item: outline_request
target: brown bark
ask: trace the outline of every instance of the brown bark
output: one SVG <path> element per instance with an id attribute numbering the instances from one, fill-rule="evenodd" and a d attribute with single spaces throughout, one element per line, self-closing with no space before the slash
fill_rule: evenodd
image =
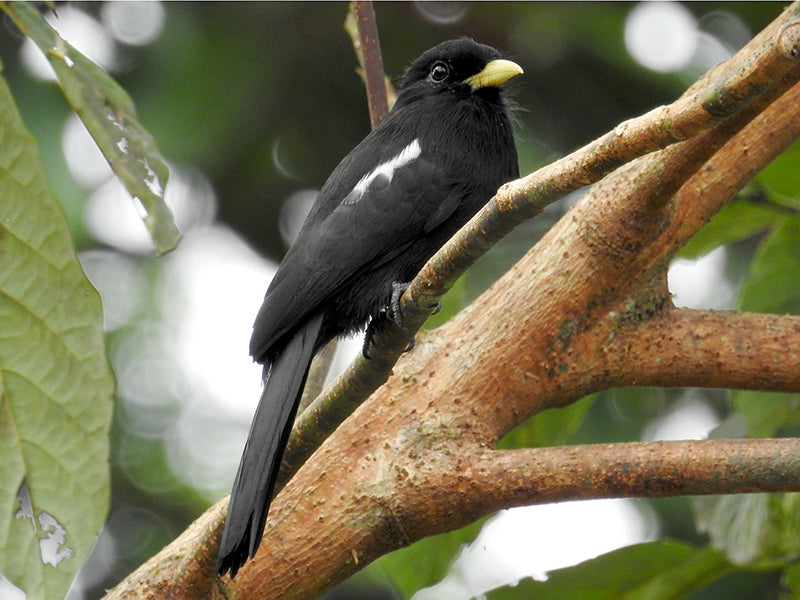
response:
<path id="1" fill-rule="evenodd" d="M 348 20 L 352 18 L 354 30 L 350 33 L 362 71 L 367 94 L 371 126 L 374 130 L 388 113 L 390 107 L 377 27 L 372 2 L 363 0 L 350 0 Z"/>

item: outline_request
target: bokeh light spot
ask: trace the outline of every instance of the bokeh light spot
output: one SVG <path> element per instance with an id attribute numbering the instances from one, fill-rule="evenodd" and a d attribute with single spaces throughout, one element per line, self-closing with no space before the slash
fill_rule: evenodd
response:
<path id="1" fill-rule="evenodd" d="M 139 508 L 125 508 L 111 513 L 104 528 L 112 535 L 118 558 L 122 560 L 140 555 L 143 549 L 150 550 L 156 550 L 160 548 L 164 540 L 172 539 L 172 531 L 168 524 L 157 514 L 152 511 Z"/>
<path id="2" fill-rule="evenodd" d="M 157 39 L 163 31 L 166 17 L 165 11 L 161 3 L 155 0 L 145 1 L 113 1 L 104 3 L 101 10 L 101 16 L 103 23 L 114 38 L 121 43 L 134 46 L 143 46 L 151 43 Z"/>
<path id="3" fill-rule="evenodd" d="M 67 595 L 65 600 L 85 600 L 84 590 L 91 588 L 101 582 L 112 571 L 117 559 L 116 549 L 114 540 L 108 529 L 104 526 L 97 537 L 93 548 L 87 560 L 81 567 Z M 12 600 L 4 595 L 0 592 L 0 597 L 4 600 Z"/>
<path id="4" fill-rule="evenodd" d="M 419 15 L 423 18 L 437 25 L 452 25 L 457 23 L 463 19 L 466 15 L 468 10 L 468 6 L 465 2 L 453 1 L 425 0 L 418 0 L 414 3 Z"/>
<path id="5" fill-rule="evenodd" d="M 97 249 L 81 252 L 79 258 L 84 271 L 92 284 L 100 293 L 103 305 L 104 331 L 113 331 L 132 322 L 137 314 L 144 311 L 142 293 L 146 286 L 146 282 L 142 268 L 136 261 L 119 253 L 106 250 Z"/>
<path id="6" fill-rule="evenodd" d="M 176 353 L 170 367 L 181 373 L 188 386 L 182 403 L 180 416 L 164 440 L 169 463 L 182 480 L 214 497 L 220 494 L 232 480 L 261 390 L 261 366 L 253 362 L 247 351 L 254 318 L 277 266 L 260 257 L 233 232 L 224 226 L 211 226 L 193 231 L 185 237 L 178 249 L 167 257 L 164 267 L 164 282 L 160 301 L 162 317 L 172 326 L 167 334 Z"/>
<path id="7" fill-rule="evenodd" d="M 287 246 L 291 245 L 294 241 L 301 228 L 303 223 L 318 195 L 318 190 L 312 189 L 304 189 L 291 194 L 283 203 L 280 210 L 279 219 L 279 229 L 282 239 Z"/>
<path id="8" fill-rule="evenodd" d="M 670 266 L 668 273 L 669 290 L 673 293 L 675 306 L 690 308 L 719 309 L 729 309 L 733 307 L 735 296 L 735 291 L 733 287 L 725 278 L 724 271 L 727 260 L 727 252 L 725 247 L 720 247 L 695 260 L 679 259 L 674 260 Z"/>
<path id="9" fill-rule="evenodd" d="M 657 2 L 640 2 L 629 13 L 625 24 L 624 37 L 627 50 L 635 60 L 647 68 L 661 72 L 675 72 L 686 66 L 693 56 L 697 43 L 697 24 L 691 13 L 684 7 L 676 2 Z"/>
<path id="10" fill-rule="evenodd" d="M 708 404 L 695 396 L 696 391 L 688 390 L 683 396 L 667 413 L 648 425 L 642 435 L 642 441 L 687 440 L 698 440 L 707 439 L 710 432 L 720 424 L 720 419 Z"/>

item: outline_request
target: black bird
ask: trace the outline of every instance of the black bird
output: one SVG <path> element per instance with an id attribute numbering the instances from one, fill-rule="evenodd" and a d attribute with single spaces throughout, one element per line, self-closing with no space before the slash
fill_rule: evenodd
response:
<path id="1" fill-rule="evenodd" d="M 516 150 L 506 104 L 499 86 L 522 71 L 518 65 L 502 58 L 495 48 L 464 38 L 442 43 L 424 53 L 408 67 L 391 113 L 341 161 L 322 188 L 295 242 L 289 249 L 270 284 L 255 322 L 249 350 L 255 361 L 264 364 L 265 383 L 232 490 L 226 523 L 219 550 L 217 570 L 233 577 L 249 556 L 253 557 L 260 543 L 273 489 L 311 359 L 331 339 L 358 331 L 372 320 L 380 317 L 427 260 L 492 197 L 500 185 L 519 176 Z"/>

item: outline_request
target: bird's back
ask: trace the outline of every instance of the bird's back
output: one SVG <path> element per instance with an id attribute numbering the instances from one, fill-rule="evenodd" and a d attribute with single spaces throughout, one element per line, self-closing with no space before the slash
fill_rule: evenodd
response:
<path id="1" fill-rule="evenodd" d="M 308 314 L 326 312 L 319 344 L 359 329 L 388 302 L 392 282 L 409 281 L 440 246 L 485 204 L 501 184 L 518 176 L 517 156 L 507 112 L 494 109 L 502 100 L 496 93 L 481 105 L 449 102 L 449 98 L 411 104 L 394 111 L 341 162 L 323 187 L 316 202 L 272 282 L 255 323 L 250 352 L 261 363 L 280 339 Z M 419 154 L 394 170 L 392 184 L 381 191 L 377 178 L 363 196 L 347 203 L 355 188 L 380 165 L 389 164 L 415 143 L 419 146 Z"/>

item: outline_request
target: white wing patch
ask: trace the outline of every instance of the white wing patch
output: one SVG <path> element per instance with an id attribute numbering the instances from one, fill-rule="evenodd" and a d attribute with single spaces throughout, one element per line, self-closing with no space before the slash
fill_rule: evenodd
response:
<path id="1" fill-rule="evenodd" d="M 408 164 L 419 157 L 421 153 L 421 147 L 418 139 L 414 139 L 394 157 L 383 163 L 362 177 L 347 196 L 342 201 L 342 205 L 354 204 L 361 200 L 368 189 L 375 184 L 382 183 L 381 187 L 385 187 L 390 184 L 396 170 Z"/>

